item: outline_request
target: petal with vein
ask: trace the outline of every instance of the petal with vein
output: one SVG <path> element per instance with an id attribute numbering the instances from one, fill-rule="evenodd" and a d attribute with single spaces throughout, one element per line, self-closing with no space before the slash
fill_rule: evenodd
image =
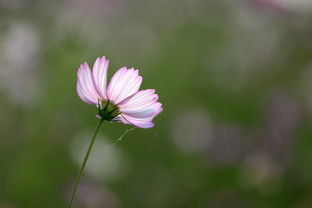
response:
<path id="1" fill-rule="evenodd" d="M 107 74 L 107 72 L 109 64 L 109 60 L 108 60 L 103 56 L 102 58 L 98 57 L 94 64 L 93 69 L 93 75 L 96 86 L 96 89 L 101 98 L 106 100 L 107 99 L 106 92 Z"/>
<path id="2" fill-rule="evenodd" d="M 91 104 L 97 104 L 99 96 L 95 87 L 95 85 L 91 71 L 87 63 L 85 63 L 80 66 L 80 67 L 77 74 L 78 78 L 77 85 L 77 92 L 80 98 L 85 102 Z"/>
<path id="3" fill-rule="evenodd" d="M 112 101 L 116 104 L 117 104 L 125 99 L 130 96 L 136 93 L 139 89 L 142 82 L 142 77 L 138 75 L 138 70 L 124 68 L 119 69 L 113 76 L 111 80 L 107 89 L 107 95 L 108 99 Z"/>

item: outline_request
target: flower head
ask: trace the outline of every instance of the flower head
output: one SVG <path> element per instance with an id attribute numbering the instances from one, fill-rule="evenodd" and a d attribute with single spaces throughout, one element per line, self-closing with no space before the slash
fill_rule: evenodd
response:
<path id="1" fill-rule="evenodd" d="M 128 69 L 125 67 L 120 68 L 113 76 L 108 86 L 107 85 L 107 73 L 109 62 L 105 57 L 98 57 L 94 64 L 92 71 L 86 62 L 82 64 L 78 70 L 77 91 L 80 98 L 85 102 L 97 106 L 99 111 L 98 116 L 103 120 L 114 121 L 118 121 L 125 124 L 131 124 L 140 128 L 150 128 L 154 126 L 153 119 L 156 116 L 162 111 L 162 104 L 158 102 L 158 95 L 156 94 L 154 89 L 140 90 L 139 89 L 142 82 L 142 77 L 138 74 L 138 70 L 132 68 Z"/>

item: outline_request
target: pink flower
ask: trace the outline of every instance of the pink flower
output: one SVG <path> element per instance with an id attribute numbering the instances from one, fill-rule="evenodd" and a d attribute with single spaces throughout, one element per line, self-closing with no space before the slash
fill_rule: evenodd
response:
<path id="1" fill-rule="evenodd" d="M 162 111 L 162 104 L 157 101 L 159 96 L 155 93 L 155 89 L 139 90 L 143 78 L 138 74 L 138 70 L 132 68 L 128 69 L 125 67 L 120 68 L 113 76 L 107 88 L 107 73 L 109 62 L 105 57 L 99 58 L 95 61 L 92 72 L 86 62 L 82 64 L 78 70 L 77 91 L 80 98 L 85 102 L 97 106 L 99 110 L 98 116 L 103 120 L 114 121 L 118 121 L 125 124 L 131 124 L 140 128 L 150 128 L 154 126 L 153 119 L 156 116 Z"/>

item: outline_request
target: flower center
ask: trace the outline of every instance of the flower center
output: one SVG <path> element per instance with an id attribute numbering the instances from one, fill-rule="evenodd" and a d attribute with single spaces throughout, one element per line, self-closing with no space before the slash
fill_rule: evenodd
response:
<path id="1" fill-rule="evenodd" d="M 117 116 L 121 113 L 120 112 L 118 106 L 112 103 L 108 100 L 99 100 L 98 105 L 98 114 L 101 118 L 102 120 L 106 120 L 111 121 Z"/>

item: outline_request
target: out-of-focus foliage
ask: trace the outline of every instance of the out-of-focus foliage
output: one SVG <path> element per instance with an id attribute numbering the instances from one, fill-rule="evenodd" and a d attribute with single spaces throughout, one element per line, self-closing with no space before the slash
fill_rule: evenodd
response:
<path id="1" fill-rule="evenodd" d="M 312 129 L 312 5 L 310 0 L 160 0 L 154 1 L 132 0 L 71 0 L 67 1 L 17 0 L 0 0 L 0 208 L 47 208 L 66 207 L 73 183 L 92 133 L 97 123 L 96 108 L 81 102 L 76 93 L 76 72 L 79 65 L 85 60 L 91 65 L 97 57 L 105 55 L 110 61 L 109 75 L 123 66 L 138 68 L 144 79 L 142 88 L 156 88 L 165 111 L 156 118 L 156 127 L 148 130 L 138 129 L 128 132 L 120 142 L 115 142 L 123 132 L 132 127 L 114 123 L 105 123 L 100 132 L 81 184 L 76 207 L 101 208 L 160 208 L 204 207 L 223 208 L 233 207 L 274 208 L 312 208 Z"/>

